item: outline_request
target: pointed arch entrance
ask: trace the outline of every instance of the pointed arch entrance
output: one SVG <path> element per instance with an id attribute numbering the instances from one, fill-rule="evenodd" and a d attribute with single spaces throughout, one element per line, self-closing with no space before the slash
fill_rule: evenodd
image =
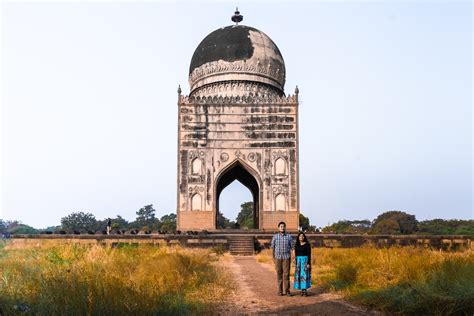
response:
<path id="1" fill-rule="evenodd" d="M 258 177 L 252 169 L 240 160 L 236 160 L 221 172 L 217 178 L 215 186 L 216 190 L 215 195 L 215 203 L 216 209 L 214 217 L 217 228 L 217 215 L 219 211 L 219 203 L 220 195 L 224 189 L 234 181 L 236 180 L 249 189 L 253 198 L 253 221 L 254 225 L 253 229 L 259 229 L 260 225 L 260 202 L 261 200 L 259 187 L 260 186 Z"/>

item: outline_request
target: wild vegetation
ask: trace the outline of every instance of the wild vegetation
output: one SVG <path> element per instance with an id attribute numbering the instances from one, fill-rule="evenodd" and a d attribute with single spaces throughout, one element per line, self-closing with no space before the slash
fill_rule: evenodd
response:
<path id="1" fill-rule="evenodd" d="M 204 314 L 211 313 L 214 309 L 232 289 L 232 283 L 226 273 L 218 268 L 214 263 L 217 257 L 206 250 L 194 250 L 178 248 L 158 248 L 142 245 L 138 247 L 127 246 L 115 248 L 110 248 L 98 245 L 60 244 L 58 242 L 39 247 L 12 249 L 7 246 L 0 246 L 0 315 L 8 315 L 22 313 L 45 315 L 113 315 L 118 314 L 151 315 Z"/>
<path id="2" fill-rule="evenodd" d="M 44 229 L 37 229 L 17 221 L 4 221 L 0 218 L 0 235 L 17 234 L 63 233 L 86 233 L 105 232 L 109 218 L 98 220 L 93 213 L 81 212 L 73 212 L 68 215 L 61 218 L 61 225 L 51 226 Z M 156 218 L 156 211 L 152 205 L 146 205 L 138 210 L 136 213 L 137 216 L 135 220 L 130 222 L 126 220 L 120 215 L 110 218 L 111 223 L 111 227 L 114 232 L 123 232 L 133 230 L 147 232 L 172 232 L 176 231 L 176 214 L 172 213 L 164 215 L 160 218 Z"/>
<path id="3" fill-rule="evenodd" d="M 323 228 L 311 225 L 308 217 L 300 212 L 299 217 L 300 229 L 307 232 L 345 234 L 380 234 L 403 235 L 409 234 L 430 235 L 463 235 L 474 238 L 474 220 L 452 220 L 438 219 L 418 221 L 415 216 L 402 211 L 387 211 L 379 215 L 372 221 L 368 219 L 358 220 L 341 220 Z M 84 212 L 73 212 L 61 219 L 61 225 L 49 227 L 45 229 L 37 229 L 17 221 L 0 221 L 0 236 L 12 234 L 67 233 L 105 233 L 109 218 L 98 220 L 92 213 Z M 136 232 L 153 233 L 172 233 L 176 231 L 176 213 L 171 213 L 157 218 L 155 208 L 150 204 L 139 209 L 136 213 L 136 219 L 129 222 L 119 215 L 110 218 L 113 233 Z M 228 219 L 220 211 L 217 215 L 217 229 L 254 229 L 253 201 L 241 203 L 239 213 L 235 220 Z"/>
<path id="4" fill-rule="evenodd" d="M 474 253 L 471 249 L 463 252 L 443 252 L 420 248 L 405 247 L 401 248 L 394 247 L 381 249 L 370 247 L 344 249 L 314 248 L 312 254 L 312 277 L 314 286 L 330 291 L 335 291 L 342 294 L 348 299 L 365 306 L 396 314 L 411 315 L 472 315 L 474 311 Z M 257 261 L 271 263 L 271 253 L 268 249 L 257 256 Z"/>
<path id="5" fill-rule="evenodd" d="M 320 230 L 324 233 L 351 234 L 380 234 L 403 235 L 409 234 L 430 235 L 465 235 L 474 238 L 474 220 L 452 220 L 438 219 L 418 221 L 415 216 L 401 211 L 388 211 L 379 215 L 372 221 L 367 219 L 363 220 L 342 220 L 325 227 Z"/>

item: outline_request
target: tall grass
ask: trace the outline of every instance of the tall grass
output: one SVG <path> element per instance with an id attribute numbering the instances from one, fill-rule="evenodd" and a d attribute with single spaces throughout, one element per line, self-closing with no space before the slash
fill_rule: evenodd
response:
<path id="1" fill-rule="evenodd" d="M 403 247 L 396 247 L 380 249 L 369 247 L 342 249 L 316 248 L 312 250 L 313 279 L 314 284 L 325 289 L 342 293 L 346 298 L 370 307 L 397 314 L 412 315 L 472 315 L 474 311 L 474 252 L 470 250 L 463 252 L 442 252 L 419 248 Z M 257 260 L 265 263 L 272 254 L 268 251 L 264 251 Z"/>
<path id="2" fill-rule="evenodd" d="M 30 312 L 34 314 L 49 315 L 99 315 L 126 314 L 147 315 L 156 314 L 165 315 L 210 313 L 231 289 L 231 282 L 226 273 L 213 264 L 217 259 L 205 250 L 195 250 L 176 248 L 156 248 L 149 246 L 112 248 L 75 244 L 47 247 L 19 249 L 0 248 L 0 314 L 15 314 L 19 312 Z"/>

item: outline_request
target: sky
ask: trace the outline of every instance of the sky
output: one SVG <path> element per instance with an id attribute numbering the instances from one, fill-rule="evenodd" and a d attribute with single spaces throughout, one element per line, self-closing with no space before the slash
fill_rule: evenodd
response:
<path id="1" fill-rule="evenodd" d="M 255 27 L 270 36 L 282 52 L 287 72 L 285 92 L 292 94 L 297 84 L 300 91 L 300 209 L 317 227 L 345 219 L 373 219 L 384 211 L 399 210 L 414 214 L 418 220 L 439 218 L 473 219 L 472 75 L 473 5 L 471 1 L 296 1 L 243 1 L 173 2 L 169 1 L 27 2 L 2 1 L 1 18 L 1 201 L 0 218 L 20 221 L 38 228 L 59 224 L 62 217 L 76 211 L 91 212 L 99 219 L 119 215 L 133 221 L 139 208 L 152 203 L 160 216 L 176 211 L 177 125 L 177 88 L 180 83 L 185 95 L 189 92 L 187 77 L 192 54 L 202 39 L 215 29 L 232 24 L 230 18 L 237 4 L 244 18 L 242 24 Z M 234 220 L 241 203 L 251 200 L 251 192 L 235 181 L 221 195 L 220 206 L 225 216 Z"/>

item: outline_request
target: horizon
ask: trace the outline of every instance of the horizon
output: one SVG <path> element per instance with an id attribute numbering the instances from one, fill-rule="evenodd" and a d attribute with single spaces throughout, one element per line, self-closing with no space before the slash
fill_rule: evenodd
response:
<path id="1" fill-rule="evenodd" d="M 39 228 L 60 225 L 60 219 L 74 212 L 92 213 L 99 219 L 120 215 L 128 221 L 135 219 L 135 212 L 145 205 L 153 204 L 157 217 L 176 212 L 177 90 L 179 84 L 186 95 L 189 63 L 196 47 L 205 36 L 218 28 L 230 25 L 235 6 L 219 2 L 194 3 L 144 2 L 55 3 L 3 2 L 2 7 L 2 177 L 0 220 L 15 220 Z M 265 32 L 278 46 L 285 61 L 287 76 L 285 92 L 290 95 L 298 85 L 300 92 L 300 210 L 317 228 L 342 220 L 372 220 L 384 211 L 397 210 L 414 215 L 419 221 L 436 218 L 469 220 L 473 218 L 472 194 L 472 5 L 470 1 L 417 3 L 365 2 L 309 3 L 305 1 L 250 4 L 245 1 L 238 5 L 245 24 Z M 242 203 L 253 200 L 249 191 L 235 180 L 222 192 L 220 203 L 224 216 L 234 221 Z"/>

